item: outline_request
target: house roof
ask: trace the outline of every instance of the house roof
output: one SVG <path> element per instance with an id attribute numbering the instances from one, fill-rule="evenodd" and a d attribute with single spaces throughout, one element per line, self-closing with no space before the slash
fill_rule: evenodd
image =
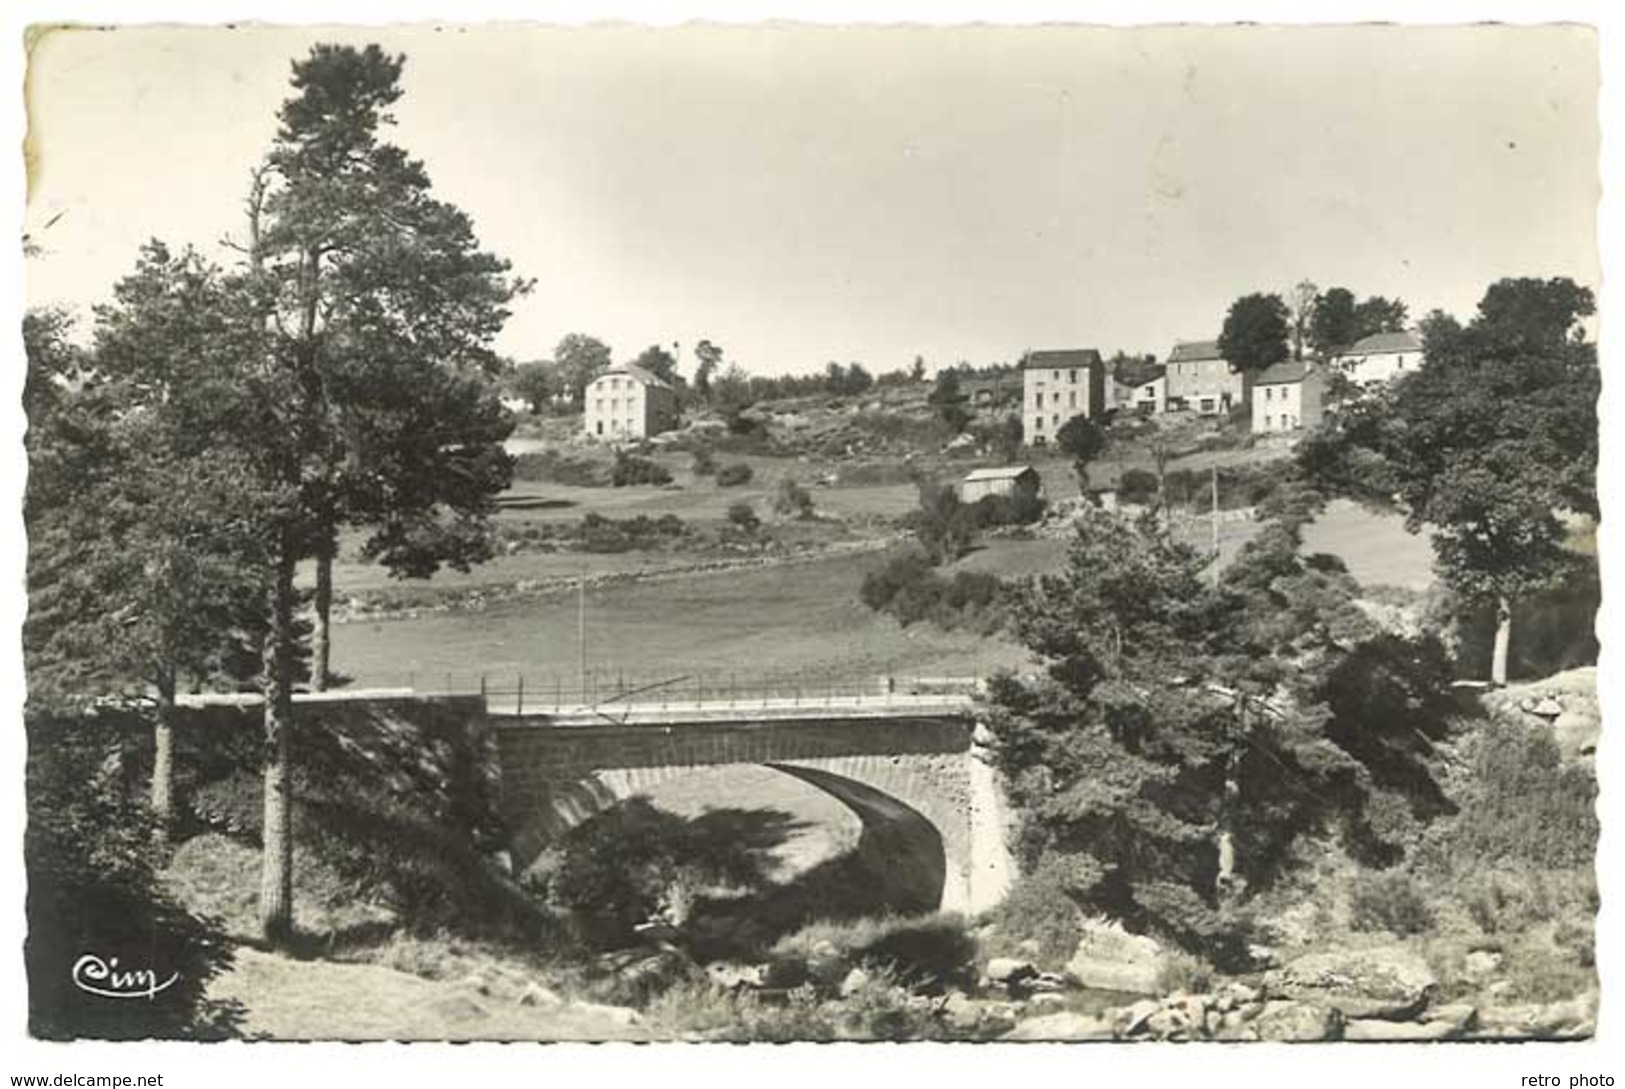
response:
<path id="1" fill-rule="evenodd" d="M 634 379 L 645 385 L 666 389 L 671 389 L 670 384 L 648 370 L 631 363 L 617 363 L 612 365 L 598 377 L 622 376 Z"/>
<path id="2" fill-rule="evenodd" d="M 1309 367 L 1305 362 L 1288 360 L 1269 366 L 1255 376 L 1253 382 L 1254 386 L 1296 383 L 1303 380 L 1309 372 Z"/>
<path id="3" fill-rule="evenodd" d="M 1060 369 L 1079 368 L 1102 365 L 1102 357 L 1097 349 L 1053 349 L 1051 350 L 1039 350 L 1030 352 L 1024 366 L 1029 369 Z"/>
<path id="4" fill-rule="evenodd" d="M 1414 333 L 1407 331 L 1392 333 L 1379 333 L 1368 336 L 1357 342 L 1342 354 L 1349 355 L 1372 354 L 1387 352 L 1419 351 L 1422 347 L 1421 339 Z"/>
<path id="5" fill-rule="evenodd" d="M 1028 473 L 1036 474 L 1036 470 L 1026 465 L 1017 466 L 997 467 L 973 470 L 963 479 L 967 482 L 993 480 L 1014 479 Z"/>
<path id="6" fill-rule="evenodd" d="M 1223 355 L 1218 346 L 1217 341 L 1200 341 L 1176 343 L 1166 362 L 1171 363 L 1224 359 Z"/>

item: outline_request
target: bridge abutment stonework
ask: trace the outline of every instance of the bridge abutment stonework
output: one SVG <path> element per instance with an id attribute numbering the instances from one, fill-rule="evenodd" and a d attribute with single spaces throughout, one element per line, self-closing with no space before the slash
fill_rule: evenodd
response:
<path id="1" fill-rule="evenodd" d="M 549 844 L 583 821 L 658 784 L 708 767 L 759 764 L 792 775 L 836 797 L 860 816 L 872 849 L 906 854 L 908 865 L 941 875 L 935 904 L 922 900 L 913 907 L 976 912 L 1001 900 L 1012 871 L 1004 854 L 1003 819 L 990 775 L 975 751 L 974 723 L 964 714 L 755 718 L 743 714 L 701 722 L 562 724 L 547 715 L 492 718 L 500 768 L 503 816 L 512 836 L 511 848 L 516 869 L 527 869 Z"/>

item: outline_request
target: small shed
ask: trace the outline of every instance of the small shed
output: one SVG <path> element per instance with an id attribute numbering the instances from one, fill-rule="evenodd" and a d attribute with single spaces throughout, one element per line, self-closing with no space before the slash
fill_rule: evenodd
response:
<path id="1" fill-rule="evenodd" d="M 987 495 L 1000 495 L 1012 498 L 1022 494 L 1032 497 L 1038 496 L 1043 489 L 1040 474 L 1032 466 L 1023 465 L 980 469 L 970 472 L 964 479 L 960 488 L 961 499 L 966 503 L 974 503 Z"/>

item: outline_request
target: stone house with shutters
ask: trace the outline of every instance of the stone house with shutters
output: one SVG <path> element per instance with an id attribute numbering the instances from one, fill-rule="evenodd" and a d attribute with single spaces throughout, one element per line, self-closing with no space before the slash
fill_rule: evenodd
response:
<path id="1" fill-rule="evenodd" d="M 1251 429 L 1254 434 L 1281 433 L 1316 428 L 1324 416 L 1325 382 L 1323 373 L 1305 362 L 1288 361 L 1271 365 L 1252 380 Z"/>
<path id="2" fill-rule="evenodd" d="M 592 440 L 616 443 L 641 440 L 674 428 L 677 422 L 677 396 L 670 384 L 646 370 L 633 364 L 615 364 L 587 385 L 584 400 L 583 423 L 586 436 Z"/>
<path id="3" fill-rule="evenodd" d="M 1223 356 L 1216 341 L 1178 342 L 1166 360 L 1165 408 L 1169 411 L 1190 410 L 1202 415 L 1222 414 L 1248 402 L 1249 376 L 1229 363 Z"/>
<path id="4" fill-rule="evenodd" d="M 1030 351 L 1022 367 L 1022 418 L 1023 441 L 1030 446 L 1051 445 L 1062 426 L 1076 416 L 1099 417 L 1108 410 L 1106 368 L 1100 353 L 1092 348 Z"/>

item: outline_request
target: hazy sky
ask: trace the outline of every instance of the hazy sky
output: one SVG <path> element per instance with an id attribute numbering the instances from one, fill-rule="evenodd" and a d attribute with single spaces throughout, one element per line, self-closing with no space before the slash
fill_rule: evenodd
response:
<path id="1" fill-rule="evenodd" d="M 456 30 L 119 29 L 51 34 L 33 52 L 29 98 L 39 157 L 29 220 L 48 252 L 27 267 L 31 302 L 67 301 L 88 314 L 150 236 L 208 246 L 239 229 L 248 172 L 268 147 L 291 61 L 316 40 L 375 41 L 408 56 L 394 139 L 426 162 L 438 194 L 472 214 L 484 244 L 536 280 L 499 344 L 518 359 L 545 357 L 565 332 L 592 332 L 626 358 L 652 342 L 713 340 L 750 369 L 771 374 L 858 359 L 873 369 L 1015 358 L 1024 348 L 1081 346 L 1166 353 L 1174 340 L 1215 337 L 1228 303 L 1251 290 L 1283 290 L 1300 279 L 1405 298 L 1415 317 L 1436 306 L 1468 315 L 1488 282 L 1504 275 L 1565 275 L 1596 283 L 1597 66 L 1593 34 L 1578 28 L 1005 29 L 607 28 L 559 30 L 507 26 Z"/>

